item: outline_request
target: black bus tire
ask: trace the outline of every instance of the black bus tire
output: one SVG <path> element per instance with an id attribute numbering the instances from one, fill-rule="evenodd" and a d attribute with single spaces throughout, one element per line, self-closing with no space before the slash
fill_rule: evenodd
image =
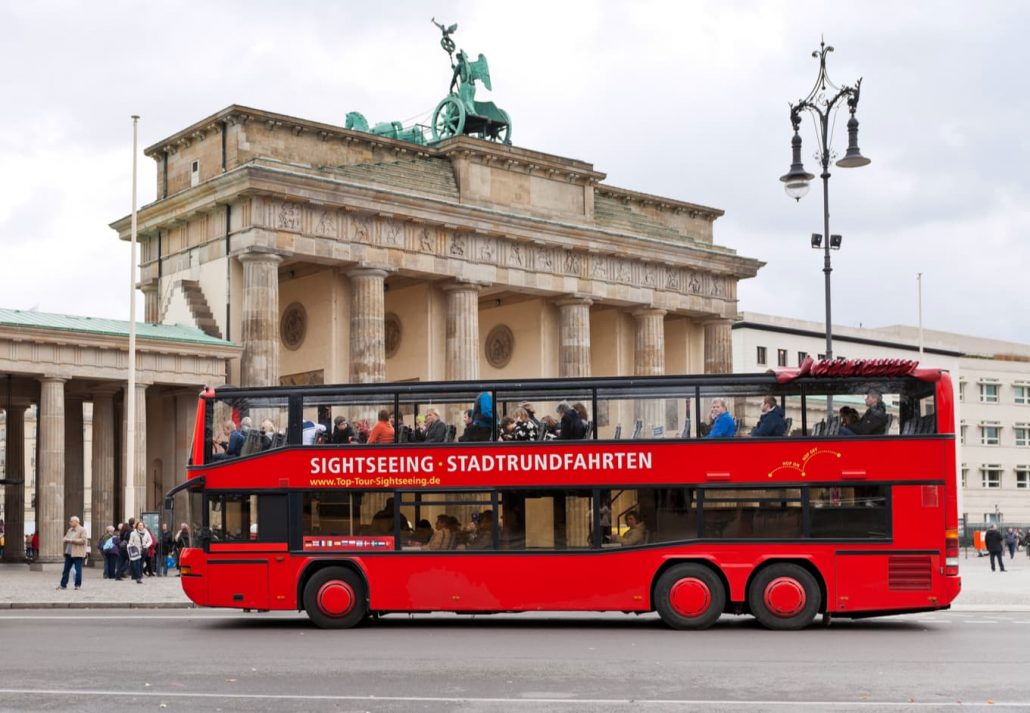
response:
<path id="1" fill-rule="evenodd" d="M 320 628 L 352 628 L 364 620 L 368 611 L 367 588 L 362 578 L 352 570 L 344 567 L 329 567 L 318 571 L 310 578 L 304 588 L 303 597 L 304 609 L 313 623 Z"/>
<path id="2" fill-rule="evenodd" d="M 820 589 L 815 578 L 807 569 L 795 564 L 784 563 L 770 565 L 755 576 L 748 588 L 748 602 L 752 613 L 764 627 L 776 630 L 796 630 L 804 628 L 810 624 L 820 609 L 821 601 Z"/>
<path id="3" fill-rule="evenodd" d="M 671 567 L 660 576 L 655 587 L 655 606 L 664 623 L 672 628 L 684 630 L 689 629 L 704 629 L 710 627 L 721 615 L 725 606 L 726 592 L 722 582 L 718 575 L 709 568 L 699 564 L 683 563 Z"/>

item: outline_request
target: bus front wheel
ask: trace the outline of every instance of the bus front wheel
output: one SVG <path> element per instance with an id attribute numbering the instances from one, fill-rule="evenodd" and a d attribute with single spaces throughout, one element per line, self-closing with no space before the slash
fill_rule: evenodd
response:
<path id="1" fill-rule="evenodd" d="M 820 607 L 821 599 L 819 586 L 814 576 L 806 569 L 798 565 L 785 563 L 768 566 L 756 575 L 749 586 L 748 601 L 752 613 L 765 628 L 780 630 L 795 630 L 804 628 L 812 622 Z"/>
<path id="2" fill-rule="evenodd" d="M 309 580 L 305 586 L 303 596 L 304 608 L 312 622 L 320 628 L 350 628 L 363 621 L 368 611 L 366 587 L 362 578 L 351 569 L 340 567 L 330 567 L 318 571 Z"/>
<path id="3" fill-rule="evenodd" d="M 673 566 L 664 572 L 657 581 L 655 588 L 655 606 L 662 620 L 669 626 L 676 629 L 704 629 L 714 624 L 721 614 L 725 606 L 726 592 L 721 580 L 712 570 L 702 565 L 685 563 Z"/>

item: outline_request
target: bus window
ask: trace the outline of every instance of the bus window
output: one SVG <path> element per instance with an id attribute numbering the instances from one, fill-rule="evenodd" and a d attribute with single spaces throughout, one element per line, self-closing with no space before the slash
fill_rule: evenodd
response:
<path id="1" fill-rule="evenodd" d="M 802 538 L 803 532 L 801 490 L 797 488 L 733 489 L 722 489 L 708 488 L 703 491 L 702 510 L 702 537 L 707 538 L 782 539 Z"/>
<path id="2" fill-rule="evenodd" d="M 599 408 L 597 414 L 593 413 L 593 392 L 588 389 L 567 388 L 558 390 L 554 389 L 528 391 L 497 391 L 498 439 L 516 441 L 533 440 L 532 435 L 536 440 L 573 439 L 594 439 L 595 427 L 600 427 L 603 416 Z M 565 410 L 569 411 L 563 432 L 562 421 Z"/>
<path id="3" fill-rule="evenodd" d="M 208 494 L 208 518 L 212 542 L 258 540 L 258 518 L 257 495 L 233 493 L 229 494 Z"/>
<path id="4" fill-rule="evenodd" d="M 629 516 L 633 515 L 643 527 L 643 542 L 634 544 L 647 544 L 663 542 L 677 542 L 697 538 L 696 488 L 673 487 L 669 488 L 643 488 L 631 490 L 601 490 L 600 516 L 601 540 L 604 545 L 625 545 L 627 535 L 632 527 L 629 522 Z"/>
<path id="5" fill-rule="evenodd" d="M 360 534 L 362 529 L 361 518 L 361 510 L 364 493 L 346 490 L 342 491 L 325 491 L 305 492 L 303 499 L 303 535 L 344 536 L 354 536 Z M 370 526 L 370 516 L 365 518 Z"/>
<path id="6" fill-rule="evenodd" d="M 473 491 L 463 492 L 402 493 L 400 501 L 401 527 L 407 531 L 401 533 L 402 546 L 406 549 L 421 549 L 427 525 L 434 528 L 438 517 L 444 514 L 448 519 L 455 538 L 448 540 L 454 549 L 493 549 L 493 530 L 497 523 L 494 514 L 494 501 L 491 493 Z"/>
<path id="7" fill-rule="evenodd" d="M 503 549 L 585 549 L 590 547 L 593 524 L 593 498 L 591 491 L 534 491 L 512 490 L 500 492 L 501 523 L 500 528 L 500 544 Z"/>
<path id="8" fill-rule="evenodd" d="M 209 451 L 214 461 L 243 456 L 285 447 L 287 443 L 286 432 L 288 421 L 287 398 L 283 396 L 236 398 L 231 391 L 223 393 L 216 392 L 208 434 Z M 242 436 L 238 446 L 234 443 L 232 431 L 237 429 Z"/>
<path id="9" fill-rule="evenodd" d="M 824 380 L 806 385 L 807 422 L 809 435 L 824 437 L 859 435 L 912 435 L 935 432 L 933 383 L 915 382 L 888 379 L 878 380 Z"/>
<path id="10" fill-rule="evenodd" d="M 811 487 L 809 493 L 810 517 L 810 536 L 814 538 L 846 538 L 881 539 L 890 537 L 890 511 L 888 505 L 888 486 L 872 485 L 868 486 L 855 486 Z"/>
<path id="11" fill-rule="evenodd" d="M 598 438 L 616 440 L 640 440 L 688 438 L 696 433 L 696 427 L 693 400 L 696 393 L 695 388 L 664 386 L 660 387 L 616 387 L 598 389 Z"/>

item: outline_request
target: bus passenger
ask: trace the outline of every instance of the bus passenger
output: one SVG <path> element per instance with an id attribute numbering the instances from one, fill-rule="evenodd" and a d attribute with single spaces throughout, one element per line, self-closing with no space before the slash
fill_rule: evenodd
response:
<path id="1" fill-rule="evenodd" d="M 260 428 L 261 436 L 261 450 L 267 450 L 271 448 L 277 432 L 275 425 L 270 419 L 265 419 L 262 423 Z"/>
<path id="2" fill-rule="evenodd" d="M 515 425 L 515 419 L 510 416 L 504 416 L 500 422 L 499 435 L 499 441 L 511 441 L 515 440 L 515 435 L 514 431 Z"/>
<path id="3" fill-rule="evenodd" d="M 645 544 L 647 539 L 647 533 L 645 525 L 636 511 L 630 511 L 626 516 L 626 522 L 628 529 L 623 535 L 615 534 L 612 535 L 612 540 L 624 546 L 631 546 Z"/>
<path id="4" fill-rule="evenodd" d="M 492 527 L 493 523 L 493 510 L 485 510 L 478 515 L 478 517 L 475 522 L 475 528 L 474 533 L 467 546 L 468 549 L 493 549 L 493 543 Z"/>
<path id="5" fill-rule="evenodd" d="M 344 415 L 339 415 L 334 418 L 333 428 L 328 439 L 328 443 L 335 445 L 339 445 L 352 443 L 355 437 L 354 431 Z"/>
<path id="6" fill-rule="evenodd" d="M 541 422 L 535 417 L 535 410 L 529 401 L 524 401 L 520 404 L 520 408 L 525 410 L 528 415 L 528 419 L 535 425 L 535 429 L 538 434 L 538 438 L 542 433 Z"/>
<path id="7" fill-rule="evenodd" d="M 463 412 L 463 432 L 458 438 L 458 442 L 464 442 L 474 440 L 471 436 L 473 431 L 473 411 L 470 409 Z"/>
<path id="8" fill-rule="evenodd" d="M 736 432 L 736 423 L 728 411 L 725 401 L 722 399 L 713 399 L 710 412 L 711 429 L 705 438 L 729 438 L 734 436 Z"/>
<path id="9" fill-rule="evenodd" d="M 438 443 L 446 441 L 448 429 L 447 424 L 441 420 L 438 410 L 435 408 L 428 408 L 425 416 L 423 441 Z"/>
<path id="10" fill-rule="evenodd" d="M 430 540 L 421 548 L 425 550 L 447 550 L 454 549 L 456 542 L 455 534 L 451 528 L 450 523 L 450 517 L 445 514 L 439 514 L 436 519 L 435 528 Z"/>
<path id="11" fill-rule="evenodd" d="M 577 402 L 572 405 L 572 407 L 580 417 L 584 426 L 584 433 L 582 438 L 588 438 L 591 431 L 591 426 L 589 416 L 585 405 L 581 402 Z"/>
<path id="12" fill-rule="evenodd" d="M 761 405 L 761 415 L 758 422 L 749 435 L 753 437 L 779 437 L 786 434 L 786 423 L 783 410 L 778 404 L 775 396 L 765 396 Z"/>
<path id="13" fill-rule="evenodd" d="M 573 440 L 582 439 L 586 434 L 586 425 L 579 413 L 575 408 L 566 401 L 562 401 L 558 406 L 556 410 L 560 417 L 560 430 L 557 438 L 564 440 Z"/>
<path id="14" fill-rule="evenodd" d="M 386 408 L 379 410 L 377 423 L 373 426 L 369 434 L 367 443 L 371 444 L 392 443 L 394 439 L 395 432 L 393 427 L 390 423 L 390 413 Z"/>
<path id="15" fill-rule="evenodd" d="M 855 424 L 857 424 L 860 418 L 857 410 L 849 406 L 842 406 L 839 410 L 840 425 L 849 429 L 853 428 Z"/>
<path id="16" fill-rule="evenodd" d="M 888 417 L 885 406 L 882 401 L 881 394 L 874 389 L 870 389 L 866 395 L 865 402 L 867 409 L 859 421 L 850 427 L 841 427 L 839 433 L 843 435 L 882 435 L 886 433 L 888 422 Z"/>
<path id="17" fill-rule="evenodd" d="M 538 440 L 538 426 L 532 419 L 530 414 L 525 408 L 520 406 L 513 413 L 515 421 L 513 431 L 514 440 L 519 441 L 533 441 Z"/>
<path id="18" fill-rule="evenodd" d="M 560 429 L 560 424 L 555 418 L 549 415 L 546 415 L 541 418 L 541 428 L 543 433 L 542 438 L 546 440 L 555 439 L 559 437 Z"/>

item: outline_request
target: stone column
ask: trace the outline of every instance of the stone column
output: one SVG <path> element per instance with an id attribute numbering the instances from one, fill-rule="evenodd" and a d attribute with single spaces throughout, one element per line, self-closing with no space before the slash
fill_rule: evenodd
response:
<path id="1" fill-rule="evenodd" d="M 123 518 L 127 520 L 130 517 L 138 518 L 146 506 L 146 475 L 148 466 L 146 446 L 147 436 L 147 418 L 146 390 L 149 384 L 137 382 L 135 386 L 135 407 L 134 440 L 130 445 L 127 440 L 128 408 L 124 408 L 123 428 L 122 432 L 127 435 L 123 441 L 126 445 L 126 456 L 122 460 L 124 491 L 123 505 L 124 509 Z M 129 447 L 134 448 L 134 456 L 133 473 L 127 473 L 127 451 Z M 125 404 L 129 403 L 126 397 Z"/>
<path id="2" fill-rule="evenodd" d="M 589 377 L 591 372 L 590 353 L 590 308 L 592 301 L 586 298 L 573 296 L 557 301 L 560 314 L 559 353 L 559 377 Z"/>
<path id="3" fill-rule="evenodd" d="M 446 377 L 447 381 L 462 380 L 475 380 L 480 378 L 479 347 L 480 343 L 478 302 L 480 286 L 473 283 L 455 282 L 442 286 L 446 296 Z"/>
<path id="4" fill-rule="evenodd" d="M 64 468 L 63 442 L 65 434 L 65 402 L 64 389 L 65 379 L 47 376 L 41 379 L 39 414 L 39 440 L 37 444 L 36 517 L 40 546 L 39 563 L 63 561 L 63 537 L 66 530 L 66 521 L 64 517 Z"/>
<path id="5" fill-rule="evenodd" d="M 732 341 L 731 332 L 732 320 L 726 319 L 708 321 L 704 323 L 704 369 L 706 374 L 721 374 L 732 373 Z"/>
<path id="6" fill-rule="evenodd" d="M 144 321 L 148 323 L 157 323 L 160 321 L 158 291 L 158 281 L 154 280 L 150 282 L 140 284 L 140 289 L 144 295 Z"/>
<path id="7" fill-rule="evenodd" d="M 273 253 L 263 252 L 247 252 L 238 257 L 244 268 L 243 290 L 241 380 L 241 386 L 279 386 L 279 292 L 278 269 L 282 257 Z"/>
<path id="8" fill-rule="evenodd" d="M 5 539 L 4 562 L 21 562 L 24 558 L 24 548 L 25 470 L 24 466 L 25 458 L 24 448 L 25 442 L 24 422 L 25 406 L 11 405 L 6 410 L 6 455 L 4 479 L 23 482 L 19 484 L 8 484 L 4 486 L 5 508 Z"/>
<path id="9" fill-rule="evenodd" d="M 633 312 L 636 322 L 634 373 L 638 376 L 656 376 L 664 374 L 664 322 L 665 310 L 653 308 L 645 308 Z M 642 421 L 641 438 L 665 437 L 655 435 L 654 429 L 659 428 L 665 430 L 665 401 L 658 399 L 643 399 L 637 401 L 635 409 L 636 418 Z"/>
<path id="10" fill-rule="evenodd" d="M 369 268 L 359 268 L 346 274 L 350 280 L 352 293 L 350 324 L 350 383 L 376 383 L 385 381 L 385 321 L 384 283 L 387 272 L 381 269 Z"/>
<path id="11" fill-rule="evenodd" d="M 109 390 L 93 392 L 93 422 L 91 464 L 92 469 L 91 508 L 92 535 L 95 542 L 106 526 L 116 524 L 116 515 L 114 507 L 114 431 L 115 427 L 114 416 L 113 393 Z"/>
<path id="12" fill-rule="evenodd" d="M 78 517 L 81 523 L 85 524 L 84 509 L 84 450 L 83 427 L 83 400 L 78 397 L 65 397 L 64 443 L 64 518 L 66 522 L 72 516 Z"/>

